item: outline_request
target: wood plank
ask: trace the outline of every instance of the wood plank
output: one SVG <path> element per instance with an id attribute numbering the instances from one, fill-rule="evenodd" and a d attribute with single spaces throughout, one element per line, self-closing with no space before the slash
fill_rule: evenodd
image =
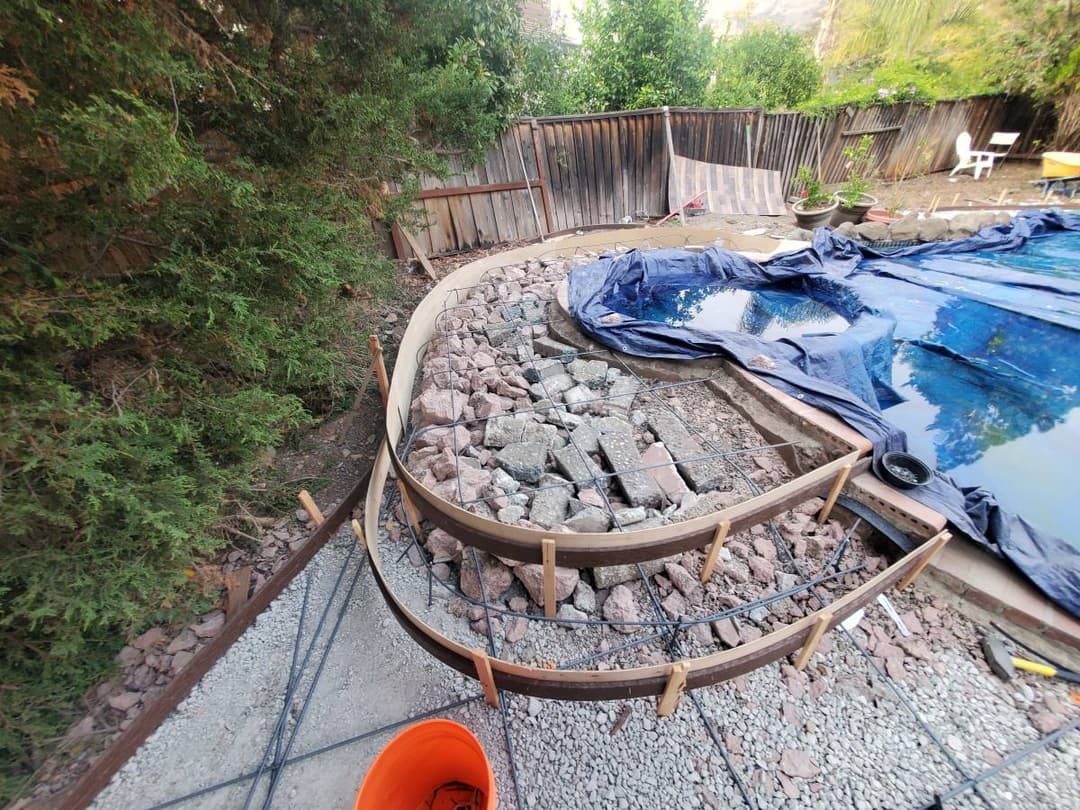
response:
<path id="1" fill-rule="evenodd" d="M 433 266 L 414 236 L 408 229 L 400 226 L 396 226 L 423 269 L 430 279 L 437 282 L 437 278 Z"/>

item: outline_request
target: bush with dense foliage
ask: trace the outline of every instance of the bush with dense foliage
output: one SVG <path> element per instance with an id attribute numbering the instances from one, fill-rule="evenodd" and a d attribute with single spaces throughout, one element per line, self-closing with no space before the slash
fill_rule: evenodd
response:
<path id="1" fill-rule="evenodd" d="M 106 671 L 116 650 L 130 634 L 199 598 L 184 570 L 248 528 L 241 517 L 264 454 L 288 432 L 343 403 L 364 351 L 341 289 L 384 289 L 392 266 L 381 256 L 370 220 L 391 218 L 403 203 L 383 195 L 384 182 L 406 182 L 417 171 L 439 171 L 441 149 L 479 152 L 517 111 L 521 93 L 519 11 L 513 0 L 331 0 L 118 2 L 114 0 L 12 1 L 0 17 L 0 475 L 5 516 L 0 536 L 0 745 L 0 803 L 25 783 L 86 685 Z"/>
<path id="2" fill-rule="evenodd" d="M 704 0 L 585 0 L 578 13 L 582 34 L 580 66 L 575 73 L 576 93 L 584 112 L 638 109 L 663 105 L 702 106 L 712 66 L 713 39 L 711 30 L 704 24 Z"/>
<path id="3" fill-rule="evenodd" d="M 737 36 L 721 38 L 717 43 L 714 76 L 708 95 L 709 106 L 721 108 L 761 106 L 770 110 L 791 109 L 813 96 L 821 86 L 822 74 L 809 43 L 797 33 L 770 24 L 751 27 Z"/>

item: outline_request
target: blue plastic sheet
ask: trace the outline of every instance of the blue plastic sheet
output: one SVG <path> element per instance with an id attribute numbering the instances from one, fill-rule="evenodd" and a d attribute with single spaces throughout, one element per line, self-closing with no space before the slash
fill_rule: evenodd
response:
<path id="1" fill-rule="evenodd" d="M 821 228 L 810 247 L 760 264 L 718 247 L 700 253 L 680 250 L 632 251 L 571 271 L 569 308 L 583 331 L 610 348 L 636 355 L 680 359 L 724 355 L 788 393 L 839 417 L 874 443 L 876 467 L 885 450 L 907 449 L 908 438 L 881 410 L 894 405 L 897 414 L 910 405 L 891 379 L 899 345 L 911 372 L 906 390 L 918 391 L 916 373 L 932 379 L 953 387 L 944 401 L 970 405 L 981 395 L 989 398 L 974 409 L 994 413 L 1006 406 L 1018 426 L 1052 419 L 1075 403 L 1080 381 L 1080 357 L 1075 340 L 1080 319 L 1080 232 L 1080 217 L 1051 211 L 1018 216 L 1012 224 L 988 228 L 968 239 L 879 252 Z M 939 470 L 933 482 L 909 494 L 945 515 L 963 536 L 1011 562 L 1051 599 L 1080 617 L 1080 550 L 1002 508 L 993 494 L 980 486 L 962 486 Z M 851 323 L 846 331 L 766 341 L 749 334 L 637 316 L 658 289 L 695 289 L 719 284 L 749 289 L 795 290 L 834 309 Z M 937 461 L 950 469 L 982 451 L 963 421 L 972 417 L 942 408 L 935 429 L 952 430 Z"/>

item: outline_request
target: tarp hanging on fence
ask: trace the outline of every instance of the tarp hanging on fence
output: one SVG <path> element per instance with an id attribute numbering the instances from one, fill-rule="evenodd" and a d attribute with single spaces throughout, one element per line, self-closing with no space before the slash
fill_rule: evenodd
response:
<path id="1" fill-rule="evenodd" d="M 1021 270 L 1003 267 L 992 257 L 1022 248 L 1035 238 L 1065 231 L 1080 231 L 1080 216 L 1047 212 L 1019 216 L 1012 225 L 989 227 L 970 239 L 878 252 L 822 229 L 811 247 L 758 264 L 739 254 L 716 248 L 699 253 L 675 250 L 625 253 L 571 271 L 569 290 L 570 311 L 584 332 L 607 346 L 634 355 L 679 359 L 722 355 L 761 376 L 780 389 L 837 416 L 875 443 L 875 466 L 884 451 L 906 449 L 906 436 L 884 417 L 880 407 L 898 399 L 891 385 L 892 339 L 904 304 L 934 308 L 933 297 L 948 292 L 1005 314 L 1015 330 L 1056 330 L 1072 339 L 1062 347 L 1041 341 L 1036 351 L 1069 353 L 1080 325 L 1080 280 L 1036 255 L 1017 256 Z M 692 327 L 634 316 L 656 288 L 679 286 L 688 289 L 720 283 L 751 289 L 793 286 L 817 301 L 826 301 L 852 323 L 843 333 L 767 341 L 749 334 Z M 1003 509 L 991 493 L 979 487 L 962 487 L 940 471 L 929 485 L 910 491 L 912 497 L 942 513 L 966 537 L 1009 561 L 1055 602 L 1080 617 L 1080 550 Z M 1080 379 L 1072 379 L 1076 361 L 1037 365 L 1039 376 L 1015 364 L 990 369 L 1003 382 L 1041 394 L 1053 386 L 1074 397 Z M 964 330 L 960 324 L 958 340 L 942 340 L 930 348 L 951 355 L 974 368 L 988 368 L 988 358 L 963 343 Z M 874 288 L 883 280 L 903 285 L 904 294 L 875 295 Z"/>
<path id="2" fill-rule="evenodd" d="M 674 163 L 675 182 L 668 184 L 669 211 L 676 211 L 680 206 L 689 203 L 688 214 L 697 206 L 709 213 L 778 216 L 786 212 L 781 172 L 703 162 L 676 155 Z M 677 200 L 676 188 L 683 197 Z"/>

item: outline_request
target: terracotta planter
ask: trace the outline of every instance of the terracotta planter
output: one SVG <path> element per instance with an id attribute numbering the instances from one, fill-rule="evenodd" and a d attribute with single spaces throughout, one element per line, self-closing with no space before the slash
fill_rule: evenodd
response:
<path id="1" fill-rule="evenodd" d="M 870 209 L 865 215 L 865 221 L 879 222 L 887 224 L 891 224 L 898 221 L 903 218 L 902 215 L 891 213 L 883 209 Z"/>
<path id="2" fill-rule="evenodd" d="M 850 204 L 842 197 L 838 196 L 839 206 L 831 218 L 830 223 L 834 228 L 846 222 L 857 224 L 863 220 L 869 210 L 878 204 L 878 200 L 870 195 L 862 194 L 856 204 Z"/>
<path id="3" fill-rule="evenodd" d="M 791 206 L 798 226 L 809 231 L 828 224 L 839 205 L 838 199 L 834 198 L 828 206 L 807 210 L 803 210 L 804 200 L 799 200 Z"/>

